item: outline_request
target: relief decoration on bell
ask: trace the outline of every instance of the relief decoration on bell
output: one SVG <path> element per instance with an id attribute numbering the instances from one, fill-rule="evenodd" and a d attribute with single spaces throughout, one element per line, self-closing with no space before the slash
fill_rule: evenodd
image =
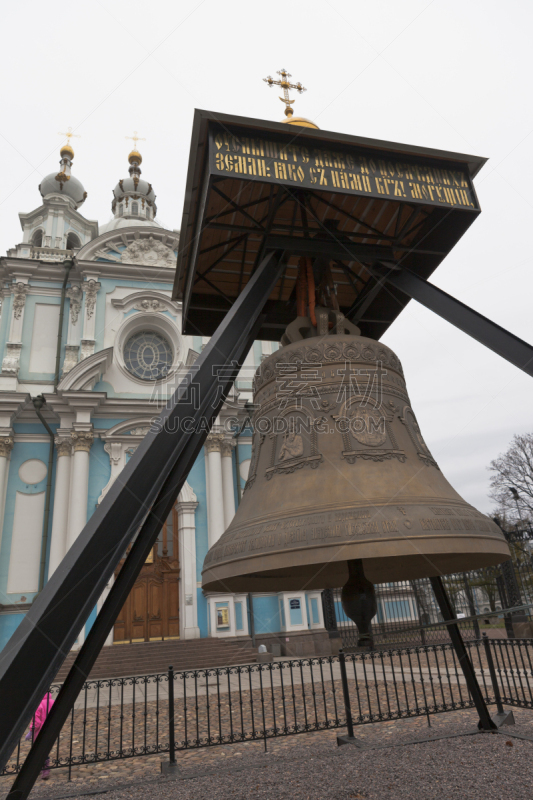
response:
<path id="1" fill-rule="evenodd" d="M 255 376 L 252 452 L 249 474 L 241 503 L 230 526 L 206 556 L 203 572 L 203 590 L 231 592 L 337 588 L 347 582 L 349 560 L 362 559 L 365 576 L 374 583 L 440 575 L 494 565 L 509 558 L 509 550 L 499 526 L 461 498 L 444 477 L 424 440 L 409 398 L 401 364 L 394 352 L 385 345 L 352 332 L 317 336 L 310 330 L 311 337 L 289 342 L 263 361 Z"/>

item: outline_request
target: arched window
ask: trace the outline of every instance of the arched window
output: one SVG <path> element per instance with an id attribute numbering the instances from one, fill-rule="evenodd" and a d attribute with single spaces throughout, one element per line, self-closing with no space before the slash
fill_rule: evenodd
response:
<path id="1" fill-rule="evenodd" d="M 81 249 L 81 243 L 79 237 L 75 234 L 71 232 L 67 237 L 66 249 L 70 250 Z"/>
<path id="2" fill-rule="evenodd" d="M 123 216 L 123 205 L 122 202 L 119 206 L 119 216 Z"/>
<path id="3" fill-rule="evenodd" d="M 132 204 L 131 213 L 133 215 L 138 215 L 139 211 L 138 208 L 138 204 L 137 202 L 133 202 Z"/>
<path id="4" fill-rule="evenodd" d="M 150 208 L 148 205 L 146 208 L 146 217 L 149 218 L 150 218 Z"/>
<path id="5" fill-rule="evenodd" d="M 42 247 L 43 238 L 43 234 L 42 230 L 36 230 L 33 235 L 32 238 L 32 245 L 36 247 Z"/>

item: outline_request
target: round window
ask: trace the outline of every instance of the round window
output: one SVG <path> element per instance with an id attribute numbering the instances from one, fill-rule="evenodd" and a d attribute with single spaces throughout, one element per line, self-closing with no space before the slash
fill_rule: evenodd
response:
<path id="1" fill-rule="evenodd" d="M 171 369 L 173 354 L 172 348 L 166 338 L 154 331 L 138 331 L 129 338 L 124 348 L 124 363 L 129 372 L 142 380 L 153 381 L 166 377 Z"/>

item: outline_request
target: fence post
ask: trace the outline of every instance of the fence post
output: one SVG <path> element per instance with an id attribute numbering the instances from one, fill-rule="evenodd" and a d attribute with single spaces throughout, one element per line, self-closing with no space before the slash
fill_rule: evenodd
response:
<path id="1" fill-rule="evenodd" d="M 486 632 L 483 631 L 482 638 L 490 676 L 493 688 L 497 709 L 497 714 L 492 718 L 498 727 L 505 725 L 515 725 L 513 711 L 505 712 L 503 706 L 492 655 L 489 639 Z"/>
<path id="2" fill-rule="evenodd" d="M 337 619 L 335 607 L 335 601 L 334 590 L 330 589 L 326 589 L 321 592 L 321 597 L 323 613 L 324 625 L 331 641 L 331 653 L 334 654 L 342 645 L 340 633 L 338 629 Z"/>
<path id="3" fill-rule="evenodd" d="M 168 709 L 169 731 L 169 762 L 161 762 L 161 772 L 164 774 L 171 774 L 175 775 L 178 770 L 178 767 L 175 756 L 175 740 L 174 721 L 175 717 L 174 700 L 174 672 L 172 664 L 168 670 Z"/>
<path id="4" fill-rule="evenodd" d="M 474 601 L 474 598 L 471 587 L 468 581 L 466 573 L 463 573 L 463 582 L 465 591 L 465 595 L 466 599 L 469 609 L 469 615 L 474 616 L 478 613 L 477 612 Z M 473 626 L 476 640 L 480 638 L 480 630 L 478 622 L 476 618 L 473 622 Z"/>
<path id="5" fill-rule="evenodd" d="M 358 744 L 354 736 L 353 722 L 352 718 L 348 682 L 346 669 L 345 654 L 341 648 L 338 655 L 344 703 L 346 718 L 347 736 L 337 736 L 337 742 L 338 746 L 349 743 Z"/>
<path id="6" fill-rule="evenodd" d="M 502 610 L 509 608 L 510 604 L 507 595 L 505 583 L 502 575 L 501 574 L 496 577 L 496 582 Z M 510 614 L 503 613 L 505 628 L 508 638 L 514 638 L 514 633 Z"/>

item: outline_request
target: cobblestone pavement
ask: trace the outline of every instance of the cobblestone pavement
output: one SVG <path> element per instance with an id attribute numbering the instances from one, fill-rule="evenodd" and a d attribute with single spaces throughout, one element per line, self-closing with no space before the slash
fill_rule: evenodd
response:
<path id="1" fill-rule="evenodd" d="M 242 668 L 204 670 L 177 675 L 174 727 L 179 763 L 202 765 L 214 760 L 219 764 L 262 751 L 264 732 L 291 732 L 342 725 L 345 715 L 338 660 L 314 659 Z M 71 768 L 71 777 L 76 785 L 127 778 L 154 779 L 168 748 L 168 680 L 164 676 L 91 682 L 63 729 L 58 745 L 50 753 L 52 766 L 72 756 L 89 763 Z M 439 710 L 469 701 L 462 674 L 450 651 L 441 650 L 382 653 L 373 658 L 346 658 L 352 709 L 357 737 L 386 739 L 394 733 L 426 729 L 427 721 L 419 709 Z M 531 667 L 523 656 L 506 661 L 499 682 L 513 696 L 533 704 Z M 268 752 L 299 747 L 319 741 L 335 743 L 338 728 L 267 740 Z M 475 651 L 473 660 L 486 694 L 493 695 L 482 648 Z M 48 786 L 64 786 L 69 777 L 67 768 L 53 768 Z M 31 745 L 23 740 L 8 766 L 14 771 L 25 757 Z M 432 730 L 437 730 L 457 713 L 431 715 Z M 0 794 L 9 787 L 14 777 L 0 776 Z M 471 717 L 470 709 L 460 711 L 460 724 Z M 516 711 L 525 725 L 530 712 Z M 130 758 L 125 756 L 144 751 L 150 754 Z M 388 717 L 388 721 L 369 725 L 365 723 Z M 108 754 L 124 757 L 101 761 Z M 217 747 L 197 747 L 210 742 Z M 393 719 L 403 715 L 409 719 Z"/>
<path id="2" fill-rule="evenodd" d="M 341 684 L 336 672 L 329 675 L 329 680 L 305 680 L 304 670 L 298 670 L 291 676 L 290 671 L 283 683 L 265 680 L 261 688 L 246 689 L 245 675 L 240 691 L 210 691 L 176 699 L 174 717 L 175 740 L 177 749 L 188 748 L 187 757 L 205 752 L 197 744 L 216 743 L 229 743 L 233 752 L 239 736 L 243 745 L 269 734 L 335 727 L 344 722 L 345 714 Z M 71 757 L 88 762 L 104 759 L 109 752 L 112 758 L 97 768 L 112 774 L 128 763 L 130 770 L 143 769 L 139 762 L 159 761 L 168 746 L 169 737 L 168 700 L 162 694 L 158 703 L 139 691 L 136 704 L 94 706 L 75 710 L 64 727 L 58 744 L 50 753 L 53 780 L 58 772 L 54 765 Z M 468 692 L 458 677 L 443 677 L 420 666 L 405 673 L 402 679 L 391 681 L 385 669 L 368 669 L 364 680 L 349 680 L 352 715 L 358 730 L 367 731 L 367 721 L 408 715 L 414 717 L 425 707 L 438 710 L 468 701 Z M 7 766 L 16 772 L 16 762 L 22 763 L 32 744 L 23 740 Z M 131 753 L 155 753 L 126 759 Z M 94 767 L 72 767 L 83 772 Z M 2 777 L 0 781 L 1 788 L 10 777 Z"/>
<path id="3" fill-rule="evenodd" d="M 146 800 L 150 798 L 166 800 L 248 800 L 251 796 L 273 800 L 397 800 L 500 800 L 513 796 L 513 800 L 531 800 L 533 789 L 530 767 L 533 743 L 509 737 L 510 731 L 533 738 L 533 712 L 515 709 L 516 726 L 502 735 L 481 734 L 448 739 L 437 739 L 443 735 L 474 730 L 478 718 L 473 710 L 461 710 L 431 717 L 431 728 L 423 717 L 361 726 L 355 732 L 359 740 L 378 749 L 363 751 L 352 746 L 336 747 L 336 736 L 344 731 L 327 731 L 268 740 L 266 754 L 262 742 L 243 743 L 178 753 L 179 777 L 171 780 L 160 776 L 160 755 L 75 768 L 69 784 L 66 769 L 55 770 L 47 784 L 39 781 L 31 795 L 33 800 L 86 798 L 88 794 L 108 800 Z M 394 748 L 388 746 L 427 736 L 437 741 Z M 3 778 L 0 792 L 6 792 L 11 782 Z"/>

